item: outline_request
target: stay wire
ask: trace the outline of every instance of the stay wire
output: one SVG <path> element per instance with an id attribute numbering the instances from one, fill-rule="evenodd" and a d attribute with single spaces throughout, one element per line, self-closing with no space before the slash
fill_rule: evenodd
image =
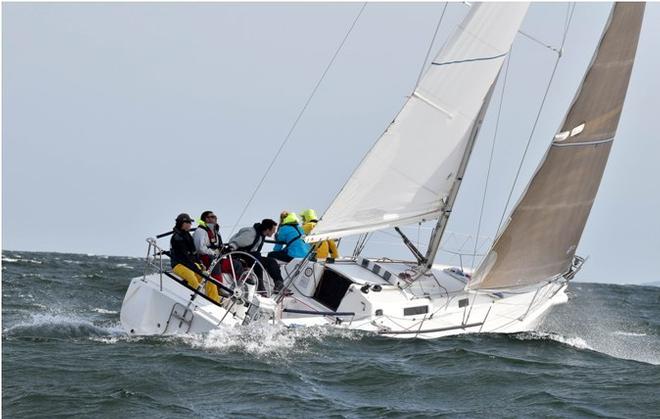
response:
<path id="1" fill-rule="evenodd" d="M 494 154 L 500 123 L 501 115 L 508 77 L 512 51 L 512 48 L 508 54 L 505 72 L 502 87 L 499 104 L 493 138 L 485 183 L 483 193 L 477 229 L 475 237 L 475 241 L 472 259 L 472 267 L 474 270 L 477 250 L 485 205 L 486 198 L 492 166 Z"/>
<path id="2" fill-rule="evenodd" d="M 546 48 L 547 48 L 556 53 L 561 54 L 561 50 L 556 48 L 551 45 L 545 43 L 537 38 L 536 38 L 531 35 L 526 33 L 521 30 L 517 32 L 529 39 Z"/>
<path id="3" fill-rule="evenodd" d="M 357 22 L 367 5 L 367 2 L 364 2 L 358 13 L 335 52 L 312 91 L 288 132 L 257 185 L 241 212 L 235 224 L 235 225 L 239 225 L 245 213 L 255 197 L 270 171 L 287 143 L 302 117 L 315 94 L 337 57 Z M 234 233 L 235 227 L 231 231 L 230 236 Z"/>
<path id="4" fill-rule="evenodd" d="M 519 177 L 524 161 L 536 129 L 549 92 L 550 88 L 555 77 L 559 62 L 562 56 L 562 52 L 573 15 L 575 7 L 575 3 L 571 3 L 568 7 L 563 36 L 557 57 L 547 86 L 538 111 L 531 131 L 524 150 L 512 185 L 505 204 L 502 215 L 497 228 L 497 236 L 499 236 L 500 230 L 509 206 L 511 198 Z"/>
<path id="5" fill-rule="evenodd" d="M 442 12 L 435 29 L 434 34 L 429 45 L 427 52 L 422 64 L 417 80 L 415 84 L 415 89 L 419 84 L 424 73 L 427 63 L 429 57 L 431 52 L 441 25 L 445 15 L 446 10 L 448 6 L 448 2 L 445 2 Z"/>

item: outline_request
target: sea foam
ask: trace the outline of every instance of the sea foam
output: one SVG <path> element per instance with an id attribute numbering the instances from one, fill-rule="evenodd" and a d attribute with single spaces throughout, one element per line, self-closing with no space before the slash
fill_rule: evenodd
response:
<path id="1" fill-rule="evenodd" d="M 123 332 L 119 324 L 105 325 L 98 325 L 93 323 L 87 319 L 74 315 L 68 314 L 38 313 L 32 315 L 27 319 L 19 322 L 3 330 L 3 335 L 9 337 L 57 338 L 81 338 L 93 336 L 100 336 L 115 335 Z"/>

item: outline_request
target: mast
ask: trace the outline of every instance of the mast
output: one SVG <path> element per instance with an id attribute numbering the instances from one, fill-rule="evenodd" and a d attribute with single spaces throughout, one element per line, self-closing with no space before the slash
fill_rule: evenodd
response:
<path id="1" fill-rule="evenodd" d="M 479 113 L 473 125 L 465 152 L 461 161 L 454 181 L 442 210 L 441 214 L 433 231 L 426 254 L 423 261 L 424 265 L 420 275 L 432 268 L 440 244 L 462 182 L 463 177 L 468 165 L 471 154 L 488 107 L 496 84 L 497 77 L 490 88 Z"/>

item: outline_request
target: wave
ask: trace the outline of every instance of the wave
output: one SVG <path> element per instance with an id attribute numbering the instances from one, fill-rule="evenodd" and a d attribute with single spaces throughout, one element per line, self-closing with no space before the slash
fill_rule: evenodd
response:
<path id="1" fill-rule="evenodd" d="M 43 264 L 43 262 L 39 260 L 33 259 L 25 259 L 17 255 L 16 256 L 15 258 L 14 258 L 2 256 L 2 259 L 1 259 L 3 263 L 26 263 L 39 264 Z"/>
<path id="2" fill-rule="evenodd" d="M 118 311 L 104 309 L 102 308 L 93 308 L 92 311 L 102 314 L 118 314 Z"/>
<path id="3" fill-rule="evenodd" d="M 131 336 L 126 333 L 118 322 L 100 324 L 78 315 L 63 313 L 38 313 L 3 330 L 3 338 L 40 340 L 57 339 L 86 339 L 105 344 L 114 344 L 122 342 L 148 341 L 178 343 L 197 349 L 215 352 L 234 352 L 247 353 L 257 357 L 266 356 L 283 357 L 308 352 L 312 346 L 329 338 L 356 340 L 361 338 L 365 333 L 355 331 L 321 327 L 299 328 L 288 328 L 284 326 L 261 322 L 254 323 L 246 326 L 224 327 L 202 334 L 173 335 L 165 336 Z M 92 308 L 91 311 L 102 314 L 116 315 L 117 311 L 100 308 Z"/>
<path id="4" fill-rule="evenodd" d="M 66 314 L 58 314 L 41 313 L 33 314 L 28 320 L 17 323 L 3 330 L 3 337 L 12 338 L 35 338 L 39 339 L 60 338 L 82 338 L 96 336 L 107 336 L 116 335 L 124 332 L 118 324 L 106 325 L 97 325 L 86 319 Z"/>
<path id="5" fill-rule="evenodd" d="M 525 332 L 512 335 L 515 339 L 522 340 L 551 340 L 577 349 L 586 350 L 594 350 L 585 340 L 580 337 L 568 337 L 555 333 L 551 333 L 536 331 Z"/>
<path id="6" fill-rule="evenodd" d="M 288 328 L 284 326 L 261 322 L 257 322 L 246 326 L 220 328 L 204 334 L 194 335 L 182 335 L 176 338 L 194 348 L 216 351 L 238 351 L 252 354 L 257 356 L 270 355 L 287 356 L 285 355 L 309 352 L 310 346 L 331 338 L 357 340 L 364 336 L 364 333 L 352 330 L 323 327 Z"/>
<path id="7" fill-rule="evenodd" d="M 628 332 L 624 331 L 617 331 L 613 332 L 614 335 L 627 336 L 636 337 L 640 337 L 647 336 L 647 334 L 645 333 Z"/>
<path id="8" fill-rule="evenodd" d="M 588 336 L 566 336 L 558 333 L 537 331 L 527 332 L 511 335 L 515 338 L 521 340 L 551 340 L 581 350 L 587 350 L 624 360 L 631 360 L 656 365 L 660 365 L 660 354 L 657 349 L 653 344 L 647 344 L 639 339 L 634 340 L 626 340 L 625 338 L 633 337 L 638 338 L 646 338 L 648 334 L 622 331 L 616 331 L 609 333 L 612 338 L 601 337 L 600 335 Z"/>

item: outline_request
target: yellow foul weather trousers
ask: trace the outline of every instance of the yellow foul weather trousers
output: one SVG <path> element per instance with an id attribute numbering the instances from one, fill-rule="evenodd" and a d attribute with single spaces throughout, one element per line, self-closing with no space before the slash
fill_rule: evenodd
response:
<path id="1" fill-rule="evenodd" d="M 202 280 L 202 277 L 194 272 L 192 270 L 181 264 L 178 264 L 173 268 L 173 272 L 184 280 L 192 287 L 196 289 L 198 288 Z M 205 292 L 208 297 L 215 301 L 219 303 L 220 299 L 218 291 L 217 286 L 209 281 L 205 282 Z M 197 266 L 203 271 L 203 266 L 199 265 Z"/>

